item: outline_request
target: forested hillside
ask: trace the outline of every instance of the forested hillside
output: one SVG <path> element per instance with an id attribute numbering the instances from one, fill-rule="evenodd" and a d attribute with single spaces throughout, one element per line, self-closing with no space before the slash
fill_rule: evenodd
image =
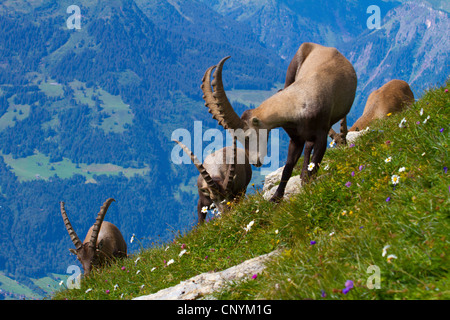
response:
<path id="1" fill-rule="evenodd" d="M 1 220 L 0 241 L 3 248 L 0 253 L 0 269 L 20 281 L 29 282 L 27 276 L 39 277 L 51 272 L 64 273 L 68 265 L 76 263 L 67 250 L 72 246 L 59 213 L 59 201 L 65 201 L 68 212 L 81 238 L 93 222 L 100 206 L 107 197 L 117 199 L 106 218 L 118 225 L 127 241 L 134 232 L 142 245 L 168 239 L 195 223 L 194 168 L 189 166 L 174 167 L 170 162 L 171 132 L 177 128 L 191 129 L 194 120 L 203 120 L 211 125 L 213 121 L 204 110 L 199 85 L 205 69 L 226 54 L 235 56 L 226 77 L 227 85 L 242 89 L 269 89 L 274 81 L 283 82 L 283 73 L 279 57 L 264 50 L 264 45 L 254 39 L 246 44 L 245 38 L 235 45 L 226 39 L 191 36 L 159 27 L 142 12 L 133 1 L 95 2 L 81 0 L 82 26 L 80 30 L 67 30 L 66 19 L 70 16 L 65 11 L 69 4 L 44 1 L 36 7 L 23 6 L 19 10 L 14 2 L 6 1 L 0 5 L 0 174 L 0 212 Z M 127 172 L 141 168 L 143 173 L 131 177 Z M 118 166 L 121 171 L 105 172 L 110 165 Z M 45 178 L 44 170 L 54 170 L 54 175 Z M 20 171 L 36 166 L 35 174 Z M 91 172 L 81 169 L 95 166 L 100 169 Z M 83 174 L 70 174 L 70 168 L 75 168 Z"/>

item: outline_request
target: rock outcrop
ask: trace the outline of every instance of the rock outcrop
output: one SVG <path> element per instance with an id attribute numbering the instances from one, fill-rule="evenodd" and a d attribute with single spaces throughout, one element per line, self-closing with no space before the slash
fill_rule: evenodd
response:
<path id="1" fill-rule="evenodd" d="M 271 173 L 266 176 L 263 189 L 263 196 L 267 201 L 273 196 L 278 186 L 279 181 L 281 180 L 281 176 L 284 168 L 284 166 Z M 302 182 L 300 176 L 292 176 L 289 180 L 286 186 L 284 197 L 286 199 L 294 194 L 298 193 L 301 189 Z"/>
<path id="2" fill-rule="evenodd" d="M 265 255 L 260 256 L 246 261 L 238 265 L 220 272 L 206 273 L 198 275 L 175 286 L 161 290 L 159 292 L 152 294 L 135 298 L 135 300 L 195 300 L 209 295 L 224 288 L 228 283 L 245 279 L 261 273 L 265 268 L 265 263 L 281 252 L 277 250 Z"/>

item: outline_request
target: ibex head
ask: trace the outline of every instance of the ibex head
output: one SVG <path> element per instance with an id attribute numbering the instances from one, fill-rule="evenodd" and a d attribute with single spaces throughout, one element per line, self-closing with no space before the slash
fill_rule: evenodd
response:
<path id="1" fill-rule="evenodd" d="M 233 186 L 233 180 L 235 177 L 236 165 L 238 162 L 236 142 L 236 137 L 233 138 L 233 162 L 228 164 L 226 161 L 226 157 L 220 157 L 220 163 L 211 163 L 210 165 L 215 166 L 216 172 L 221 172 L 225 173 L 224 180 L 216 176 L 212 177 L 205 167 L 198 159 L 185 145 L 180 142 L 175 140 L 190 158 L 200 173 L 198 181 L 198 188 L 199 194 L 201 194 L 205 197 L 210 199 L 216 206 L 219 211 L 223 212 L 224 207 L 224 202 L 231 200 L 234 197 L 232 188 Z M 227 152 L 222 149 L 221 152 Z M 207 158 L 205 162 L 209 159 Z"/>
<path id="2" fill-rule="evenodd" d="M 205 106 L 208 107 L 209 111 L 224 129 L 228 129 L 240 141 L 247 151 L 250 163 L 258 167 L 262 166 L 262 161 L 267 154 L 267 145 L 268 135 L 272 127 L 253 112 L 255 110 L 248 110 L 244 111 L 241 117 L 238 116 L 231 105 L 224 90 L 222 78 L 222 71 L 224 62 L 231 57 L 229 56 L 222 59 L 217 66 L 213 66 L 207 69 L 203 78 L 201 88 L 204 94 Z M 213 75 L 213 80 L 211 83 L 211 72 L 216 69 Z"/>
<path id="3" fill-rule="evenodd" d="M 115 199 L 109 198 L 102 206 L 97 216 L 96 221 L 89 231 L 84 243 L 79 239 L 70 222 L 64 207 L 64 202 L 60 202 L 61 213 L 67 230 L 72 241 L 75 246 L 75 249 L 68 249 L 71 253 L 75 254 L 82 265 L 86 277 L 91 271 L 93 266 L 100 265 L 102 261 L 98 253 L 102 248 L 103 244 L 103 240 L 102 238 L 98 244 L 97 242 L 101 226 L 109 206 Z"/>

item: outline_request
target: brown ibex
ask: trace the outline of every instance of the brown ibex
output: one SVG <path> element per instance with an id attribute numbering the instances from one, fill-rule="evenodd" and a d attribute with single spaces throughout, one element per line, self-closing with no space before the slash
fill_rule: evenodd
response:
<path id="1" fill-rule="evenodd" d="M 367 101 L 362 115 L 353 125 L 348 131 L 358 131 L 366 129 L 369 124 L 376 119 L 382 119 L 393 113 L 401 112 L 415 101 L 414 95 L 407 82 L 395 79 L 390 81 L 370 94 Z"/>
<path id="2" fill-rule="evenodd" d="M 176 141 L 184 151 L 190 158 L 200 173 L 197 180 L 197 184 L 199 197 L 197 208 L 199 223 L 203 223 L 206 217 L 206 213 L 202 209 L 205 207 L 209 208 L 214 203 L 217 209 L 223 213 L 225 206 L 225 202 L 231 201 L 238 199 L 246 193 L 246 189 L 252 178 L 252 170 L 245 150 L 236 147 L 236 138 L 233 138 L 233 147 L 225 147 L 207 156 L 202 164 L 198 159 L 185 145 L 178 141 Z"/>
<path id="3" fill-rule="evenodd" d="M 217 66 L 210 67 L 205 73 L 201 87 L 204 94 L 203 99 L 213 117 L 226 129 L 235 130 L 240 129 L 246 132 L 243 139 L 241 134 L 238 138 L 242 144 L 246 146 L 246 141 L 257 141 L 257 150 L 249 153 L 250 163 L 260 166 L 266 153 L 267 139 L 269 131 L 274 128 L 281 127 L 286 131 L 290 138 L 287 160 L 282 175 L 281 181 L 277 190 L 271 200 L 278 201 L 282 199 L 286 185 L 292 173 L 293 168 L 300 157 L 305 146 L 304 159 L 301 175 L 303 181 L 316 172 L 326 150 L 328 134 L 333 124 L 346 117 L 354 101 L 357 83 L 357 76 L 352 65 L 337 49 L 310 43 L 303 43 L 295 55 L 289 66 L 284 89 L 278 92 L 266 100 L 257 108 L 245 111 L 240 118 L 234 111 L 225 93 L 222 81 L 222 70 L 224 62 L 230 57 L 223 58 Z M 311 162 L 315 164 L 312 171 L 307 170 L 311 155 L 314 148 Z M 216 68 L 213 75 L 214 79 L 211 84 L 211 71 Z"/>
<path id="4" fill-rule="evenodd" d="M 122 258 L 127 256 L 127 245 L 121 233 L 117 227 L 111 223 L 103 221 L 106 213 L 111 203 L 116 200 L 109 198 L 102 206 L 94 224 L 89 230 L 83 243 L 81 241 L 74 230 L 70 222 L 64 207 L 64 202 L 60 202 L 61 213 L 67 230 L 72 241 L 76 249 L 69 249 L 70 252 L 76 255 L 83 267 L 85 276 L 89 275 L 93 267 L 101 266 L 112 259 L 117 258 Z"/>

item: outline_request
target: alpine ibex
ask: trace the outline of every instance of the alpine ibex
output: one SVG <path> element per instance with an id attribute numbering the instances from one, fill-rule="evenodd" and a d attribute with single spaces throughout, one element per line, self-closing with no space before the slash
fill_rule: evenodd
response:
<path id="1" fill-rule="evenodd" d="M 415 101 L 414 95 L 406 81 L 394 79 L 390 81 L 370 94 L 367 101 L 362 115 L 353 125 L 349 130 L 352 131 L 357 131 L 364 130 L 373 120 L 386 118 L 389 113 L 394 113 L 401 112 Z"/>
<path id="2" fill-rule="evenodd" d="M 76 249 L 69 249 L 70 252 L 76 255 L 83 267 L 85 276 L 88 276 L 93 267 L 104 265 L 106 262 L 114 258 L 121 258 L 127 256 L 127 245 L 121 233 L 117 227 L 111 223 L 103 221 L 106 213 L 111 203 L 116 200 L 109 198 L 102 206 L 94 224 L 89 230 L 83 243 L 81 241 L 74 230 L 70 222 L 64 207 L 64 202 L 60 202 L 61 213 L 67 230 L 71 239 L 74 244 Z"/>
<path id="3" fill-rule="evenodd" d="M 229 57 L 222 59 L 217 66 L 210 67 L 205 73 L 201 87 L 204 94 L 203 99 L 213 117 L 226 129 L 236 130 L 241 128 L 245 133 L 243 140 L 242 135 L 238 138 L 244 146 L 246 141 L 257 141 L 257 150 L 249 153 L 250 163 L 260 166 L 267 151 L 266 147 L 269 130 L 280 126 L 286 131 L 290 138 L 287 160 L 282 175 L 281 181 L 277 190 L 271 200 L 278 201 L 283 197 L 285 188 L 294 167 L 301 155 L 304 147 L 304 160 L 301 175 L 303 181 L 316 172 L 326 150 L 328 134 L 333 124 L 346 117 L 354 101 L 357 83 L 357 76 L 352 65 L 337 49 L 310 43 L 303 43 L 295 55 L 289 66 L 284 89 L 278 92 L 266 100 L 257 108 L 245 111 L 240 118 L 234 111 L 225 93 L 222 81 L 222 72 L 223 64 Z M 312 162 L 315 165 L 311 171 L 307 170 L 313 148 Z M 214 79 L 211 84 L 211 71 L 216 68 L 213 75 Z"/>
<path id="4" fill-rule="evenodd" d="M 246 189 L 252 178 L 252 170 L 245 150 L 236 147 L 236 138 L 233 138 L 233 147 L 225 147 L 207 156 L 202 164 L 198 159 L 185 145 L 178 141 L 176 141 L 184 151 L 190 158 L 200 173 L 197 180 L 199 198 L 197 207 L 199 223 L 203 223 L 206 217 L 206 213 L 201 210 L 205 207 L 209 208 L 214 203 L 217 209 L 222 213 L 225 207 L 224 202 L 231 201 L 240 197 L 246 193 Z"/>

